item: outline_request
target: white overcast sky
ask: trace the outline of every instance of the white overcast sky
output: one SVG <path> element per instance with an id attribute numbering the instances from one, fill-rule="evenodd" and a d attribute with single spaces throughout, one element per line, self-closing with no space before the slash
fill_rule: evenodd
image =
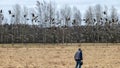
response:
<path id="1" fill-rule="evenodd" d="M 108 8 L 112 8 L 110 7 L 113 6 L 118 9 L 119 9 L 118 12 L 120 12 L 120 8 L 119 10 L 120 6 L 120 0 L 52 0 L 51 1 L 56 2 L 57 5 L 60 6 L 66 5 L 75 6 L 79 8 L 82 13 L 84 13 L 85 10 L 90 6 L 95 6 L 97 4 L 104 5 L 102 6 L 106 5 Z M 18 4 L 29 7 L 33 7 L 36 3 L 37 0 L 5 0 L 0 0 L 0 9 L 7 10 L 7 9 L 11 9 L 12 6 L 16 4 Z M 49 1 L 51 0 L 45 0 L 45 1 Z M 38 0 L 39 1 L 44 1 L 42 0 Z"/>

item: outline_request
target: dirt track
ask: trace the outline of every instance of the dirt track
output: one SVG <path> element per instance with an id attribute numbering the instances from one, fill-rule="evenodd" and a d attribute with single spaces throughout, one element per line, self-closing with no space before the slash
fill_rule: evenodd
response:
<path id="1" fill-rule="evenodd" d="M 83 50 L 83 61 L 84 63 L 82 67 L 85 68 L 120 68 L 120 46 L 118 45 L 103 46 L 99 46 L 104 44 L 98 44 L 98 46 L 88 46 L 90 45 L 82 46 L 84 45 L 80 46 L 44 46 L 29 48 L 2 48 L 1 46 L 0 51 L 0 68 L 74 68 L 75 64 L 75 62 L 73 58 L 74 54 L 79 47 Z M 77 45 L 75 44 L 74 44 L 72 45 Z"/>

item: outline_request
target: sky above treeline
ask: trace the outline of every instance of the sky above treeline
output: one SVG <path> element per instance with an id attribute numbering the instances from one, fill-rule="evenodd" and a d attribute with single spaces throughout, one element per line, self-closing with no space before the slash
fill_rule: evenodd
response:
<path id="1" fill-rule="evenodd" d="M 50 1 L 55 2 L 57 6 L 61 7 L 65 5 L 74 6 L 76 6 L 79 10 L 80 8 L 81 13 L 83 14 L 88 7 L 91 6 L 95 6 L 97 4 L 101 4 L 99 5 L 105 6 L 106 5 L 110 10 L 111 6 L 114 6 L 117 10 L 119 14 L 120 10 L 119 7 L 120 9 L 120 3 L 119 5 L 120 1 L 120 0 L 45 0 L 44 1 L 49 2 Z M 36 4 L 36 2 L 37 0 L 4 0 L 0 0 L 0 9 L 7 10 L 11 9 L 15 4 L 17 4 L 28 7 L 29 8 L 31 8 L 35 6 Z M 43 1 L 43 0 L 38 0 L 39 1 Z"/>

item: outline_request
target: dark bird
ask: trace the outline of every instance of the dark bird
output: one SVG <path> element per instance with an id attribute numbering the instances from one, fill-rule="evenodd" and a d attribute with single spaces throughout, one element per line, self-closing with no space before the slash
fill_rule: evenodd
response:
<path id="1" fill-rule="evenodd" d="M 68 17 L 67 20 L 70 20 L 70 17 Z"/>
<path id="2" fill-rule="evenodd" d="M 24 15 L 24 17 L 27 17 L 27 15 Z"/>
<path id="3" fill-rule="evenodd" d="M 106 21 L 109 21 L 107 20 L 109 19 L 105 18 Z"/>
<path id="4" fill-rule="evenodd" d="M 66 24 L 64 27 L 65 28 L 67 28 Z"/>
<path id="5" fill-rule="evenodd" d="M 37 20 L 39 19 L 35 19 L 35 22 L 39 21 Z"/>
<path id="6" fill-rule="evenodd" d="M 54 18 L 51 20 L 54 21 Z"/>
<path id="7" fill-rule="evenodd" d="M 61 23 L 56 23 L 58 25 Z"/>
<path id="8" fill-rule="evenodd" d="M 37 20 L 34 21 L 37 22 Z"/>
<path id="9" fill-rule="evenodd" d="M 15 17 L 15 15 L 12 15 L 12 17 Z"/>
<path id="10" fill-rule="evenodd" d="M 34 13 L 32 13 L 32 17 L 35 17 Z"/>
<path id="11" fill-rule="evenodd" d="M 89 20 L 89 18 L 85 20 L 86 24 Z"/>
<path id="12" fill-rule="evenodd" d="M 47 20 L 44 21 L 47 22 Z"/>
<path id="13" fill-rule="evenodd" d="M 55 22 L 52 22 L 52 24 L 55 24 Z"/>
<path id="14" fill-rule="evenodd" d="M 96 22 L 96 19 L 94 19 L 94 22 Z"/>
<path id="15" fill-rule="evenodd" d="M 85 21 L 85 19 L 82 20 Z"/>
<path id="16" fill-rule="evenodd" d="M 30 20 L 28 18 L 25 20 Z"/>
<path id="17" fill-rule="evenodd" d="M 105 10 L 104 12 L 103 12 L 105 16 L 106 14 Z"/>
<path id="18" fill-rule="evenodd" d="M 86 21 L 86 19 L 83 19 L 83 21 Z"/>
<path id="19" fill-rule="evenodd" d="M 41 2 L 37 1 L 37 4 L 40 5 L 40 3 Z"/>
<path id="20" fill-rule="evenodd" d="M 74 19 L 72 24 L 75 24 L 76 22 L 76 20 Z"/>
<path id="21" fill-rule="evenodd" d="M 8 14 L 11 14 L 11 10 L 7 11 L 10 13 Z"/>
<path id="22" fill-rule="evenodd" d="M 1 8 L 0 13 L 2 13 L 2 9 Z"/>
<path id="23" fill-rule="evenodd" d="M 113 22 L 115 22 L 113 18 L 112 21 Z"/>
<path id="24" fill-rule="evenodd" d="M 66 17 L 66 21 L 69 21 L 71 19 L 68 17 Z"/>

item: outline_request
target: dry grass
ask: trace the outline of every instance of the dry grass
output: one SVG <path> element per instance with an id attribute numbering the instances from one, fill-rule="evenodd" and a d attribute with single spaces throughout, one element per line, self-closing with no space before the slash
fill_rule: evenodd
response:
<path id="1" fill-rule="evenodd" d="M 119 44 L 114 44 L 114 45 L 109 43 L 107 47 L 106 44 L 103 44 L 99 43 L 94 45 L 98 45 L 96 46 L 93 45 L 95 44 L 85 43 L 84 43 L 80 46 L 77 46 L 81 44 L 72 44 L 72 45 L 73 46 L 68 46 L 69 44 L 65 46 L 61 44 L 58 46 L 54 45 L 54 46 L 49 44 L 44 46 L 44 45 L 39 46 L 39 44 L 26 44 L 20 45 L 22 44 L 16 44 L 15 47 L 8 47 L 9 44 L 5 45 L 5 43 L 3 47 L 0 47 L 0 68 L 74 68 L 75 64 L 75 62 L 73 58 L 74 54 L 78 48 L 81 48 L 83 51 L 83 61 L 84 63 L 82 67 L 85 68 L 120 68 L 120 48 Z M 34 47 L 32 46 L 35 45 Z"/>

